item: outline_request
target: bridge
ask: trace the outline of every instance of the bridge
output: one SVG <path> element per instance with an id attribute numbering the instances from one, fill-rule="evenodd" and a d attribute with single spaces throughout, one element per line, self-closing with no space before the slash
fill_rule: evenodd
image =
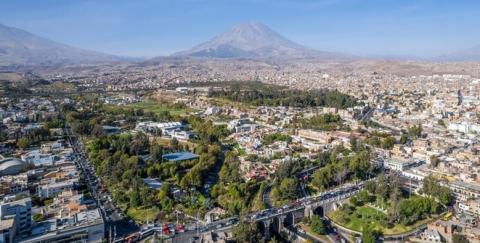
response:
<path id="1" fill-rule="evenodd" d="M 270 231 L 279 232 L 287 229 L 295 224 L 299 219 L 316 215 L 323 216 L 327 213 L 334 210 L 346 200 L 355 195 L 364 187 L 364 181 L 354 184 L 346 184 L 336 188 L 326 191 L 314 196 L 305 197 L 282 207 L 271 208 L 258 212 L 253 213 L 246 215 L 244 219 L 248 222 L 257 223 L 260 229 L 267 238 L 270 237 Z M 193 229 L 186 229 L 185 232 L 169 237 L 172 242 L 183 242 L 193 236 L 203 232 L 212 231 L 224 231 L 230 229 L 238 223 L 239 219 L 236 215 L 233 217 L 217 221 L 200 226 Z M 155 226 L 140 231 L 136 236 L 136 240 L 142 239 L 156 232 L 161 232 L 161 227 Z"/>
<path id="2" fill-rule="evenodd" d="M 355 195 L 363 188 L 364 182 L 361 182 L 356 184 L 347 184 L 314 196 L 305 197 L 294 202 L 281 207 L 265 209 L 265 210 L 248 215 L 244 218 L 250 222 L 256 222 L 265 235 L 268 235 L 271 229 L 272 231 L 279 232 L 286 226 L 292 226 L 300 219 L 306 217 L 310 217 L 314 215 L 324 216 L 328 212 L 335 210 L 337 206 L 342 204 L 347 199 Z"/>

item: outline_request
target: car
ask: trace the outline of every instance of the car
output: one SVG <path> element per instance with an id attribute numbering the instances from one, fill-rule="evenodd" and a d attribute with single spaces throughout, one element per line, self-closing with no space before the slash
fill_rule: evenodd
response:
<path id="1" fill-rule="evenodd" d="M 183 225 L 179 224 L 176 226 L 176 230 L 181 233 L 183 233 L 185 231 L 185 227 Z"/>

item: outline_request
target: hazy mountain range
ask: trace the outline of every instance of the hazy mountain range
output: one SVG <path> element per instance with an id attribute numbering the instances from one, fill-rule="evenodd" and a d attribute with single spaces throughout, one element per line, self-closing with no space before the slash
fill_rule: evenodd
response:
<path id="1" fill-rule="evenodd" d="M 24 65 L 28 66 L 45 65 L 78 64 L 85 63 L 95 63 L 112 62 L 122 60 L 122 58 L 98 52 L 86 50 L 69 46 L 64 44 L 59 43 L 40 37 L 20 29 L 6 26 L 0 24 L 0 66 L 17 65 Z"/>
<path id="2" fill-rule="evenodd" d="M 359 59 L 360 57 L 347 54 L 316 50 L 296 43 L 282 36 L 263 24 L 256 22 L 247 22 L 235 26 L 207 41 L 188 50 L 176 53 L 170 56 L 176 58 L 205 58 L 228 59 L 271 59 L 275 60 L 298 59 L 345 60 Z M 131 59 L 73 47 L 40 37 L 20 29 L 6 26 L 0 24 L 0 66 L 50 66 L 70 64 L 85 64 L 106 63 L 122 61 L 131 61 Z M 433 61 L 480 61 L 480 45 L 469 49 L 431 59 Z M 361 59 L 390 59 L 388 58 L 366 58 Z"/>
<path id="3" fill-rule="evenodd" d="M 441 56 L 437 59 L 443 60 L 450 61 L 480 61 L 480 45 L 477 45 L 477 46 L 464 50 L 456 52 L 446 55 Z"/>

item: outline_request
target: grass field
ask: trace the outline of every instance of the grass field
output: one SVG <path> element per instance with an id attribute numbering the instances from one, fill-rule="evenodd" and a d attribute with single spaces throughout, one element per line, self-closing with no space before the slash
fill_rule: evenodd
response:
<path id="1" fill-rule="evenodd" d="M 307 225 L 303 223 L 299 223 L 299 225 L 304 231 L 313 236 L 322 242 L 331 242 L 329 238 L 327 236 L 318 234 L 311 230 L 310 226 Z"/>
<path id="2" fill-rule="evenodd" d="M 387 228 L 388 218 L 386 214 L 371 207 L 367 206 L 356 207 L 358 208 L 351 214 L 348 214 L 340 210 L 336 210 L 328 215 L 334 222 L 352 230 L 362 232 L 363 228 L 368 225 L 372 226 L 376 230 L 380 231 L 387 235 L 403 233 L 411 230 L 431 220 L 432 219 L 427 219 L 419 221 L 412 225 L 407 226 L 402 224 L 398 224 L 391 228 Z"/>
<path id="3" fill-rule="evenodd" d="M 167 111 L 173 116 L 182 115 L 184 115 L 188 113 L 193 111 L 193 109 L 187 108 L 177 108 L 170 104 L 156 102 L 154 101 L 145 101 L 141 102 L 129 104 L 122 106 L 107 106 L 112 109 L 126 107 L 137 109 L 142 109 L 145 111 L 149 111 L 154 113 L 157 114 Z"/>
<path id="4" fill-rule="evenodd" d="M 127 215 L 137 222 L 142 222 L 146 223 L 147 221 L 151 222 L 155 220 L 160 211 L 159 210 L 158 208 L 148 208 L 144 209 L 140 208 L 129 208 L 127 212 Z"/>

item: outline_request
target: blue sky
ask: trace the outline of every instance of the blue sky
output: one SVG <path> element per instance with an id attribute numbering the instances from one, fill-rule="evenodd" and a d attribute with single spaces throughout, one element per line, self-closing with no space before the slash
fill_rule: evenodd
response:
<path id="1" fill-rule="evenodd" d="M 144 56 L 166 55 L 176 51 L 187 49 L 208 39 L 236 24 L 250 20 L 262 22 L 291 40 L 316 49 L 351 53 L 359 55 L 394 55 L 428 57 L 468 48 L 480 44 L 480 0 L 453 0 L 0 0 L 0 23 L 20 28 L 53 40 L 75 46 L 119 55 Z"/>

